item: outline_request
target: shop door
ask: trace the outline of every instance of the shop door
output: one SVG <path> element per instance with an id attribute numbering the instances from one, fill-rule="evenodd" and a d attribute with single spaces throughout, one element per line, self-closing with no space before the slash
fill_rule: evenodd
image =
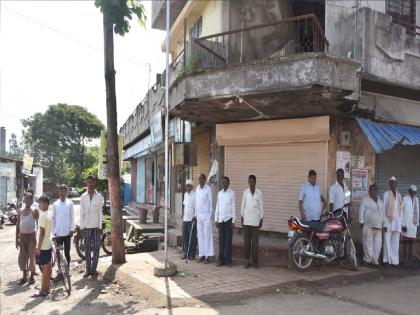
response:
<path id="1" fill-rule="evenodd" d="M 138 159 L 137 162 L 137 181 L 136 179 L 137 188 L 136 201 L 141 203 L 145 203 L 145 188 L 146 174 L 145 169 L 146 171 L 145 164 L 145 160 L 144 158 L 142 159 Z"/>
<path id="2" fill-rule="evenodd" d="M 382 198 L 384 192 L 388 189 L 388 181 L 391 176 L 395 176 L 398 181 L 398 190 L 403 196 L 407 193 L 409 185 L 414 184 L 420 187 L 420 146 L 409 146 L 399 145 L 377 156 L 377 183 L 380 194 Z"/>
<path id="3" fill-rule="evenodd" d="M 243 192 L 247 187 L 248 176 L 253 173 L 257 178 L 257 187 L 263 192 L 264 218 L 263 230 L 282 232 L 288 232 L 287 220 L 293 215 L 299 215 L 298 202 L 299 191 L 302 184 L 306 183 L 308 171 L 312 169 L 316 170 L 318 183 L 324 196 L 326 196 L 326 170 L 327 142 L 295 143 L 271 145 L 225 146 L 225 174 L 230 177 L 231 187 L 236 193 L 236 212 L 238 219 L 240 215 L 240 209 Z"/>

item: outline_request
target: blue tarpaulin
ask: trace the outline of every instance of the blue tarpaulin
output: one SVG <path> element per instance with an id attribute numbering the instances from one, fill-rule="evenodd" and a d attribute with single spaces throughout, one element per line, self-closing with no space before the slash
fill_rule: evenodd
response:
<path id="1" fill-rule="evenodd" d="M 356 118 L 357 121 L 376 153 L 379 154 L 391 149 L 397 144 L 408 145 L 420 145 L 420 128 L 397 124 L 378 122 L 363 118 Z"/>

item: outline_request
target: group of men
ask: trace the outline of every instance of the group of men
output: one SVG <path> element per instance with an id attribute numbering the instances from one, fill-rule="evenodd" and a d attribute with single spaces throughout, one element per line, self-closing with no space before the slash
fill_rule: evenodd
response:
<path id="1" fill-rule="evenodd" d="M 360 206 L 359 215 L 359 221 L 362 226 L 363 236 L 363 248 L 364 254 L 363 261 L 367 264 L 378 265 L 381 249 L 383 249 L 383 263 L 387 266 L 395 266 L 399 265 L 399 253 L 400 241 L 403 245 L 403 263 L 409 265 L 412 261 L 413 255 L 412 248 L 413 242 L 416 238 L 419 221 L 419 201 L 416 195 L 417 189 L 416 185 L 410 185 L 407 194 L 403 199 L 397 189 L 397 180 L 393 175 L 389 180 L 389 188 L 384 194 L 383 201 L 379 198 L 376 185 L 369 186 L 369 195 L 364 198 Z"/>
<path id="2" fill-rule="evenodd" d="M 19 251 L 18 261 L 20 269 L 23 273 L 22 278 L 18 281 L 18 285 L 22 285 L 27 282 L 32 285 L 35 281 L 34 276 L 36 275 L 35 264 L 39 265 L 43 273 L 41 289 L 39 293 L 33 296 L 47 296 L 49 292 L 49 284 L 52 272 L 51 268 L 52 248 L 52 236 L 56 237 L 56 244 L 63 244 L 65 257 L 70 267 L 70 257 L 71 241 L 75 227 L 75 215 L 73 202 L 67 198 L 67 185 L 59 185 L 59 199 L 52 205 L 52 212 L 49 208 L 50 199 L 44 195 L 39 198 L 39 203 L 35 203 L 33 191 L 29 189 L 25 192 L 22 208 L 19 212 L 16 228 L 16 247 Z M 85 240 L 86 271 L 84 277 L 99 275 L 96 270 L 98 263 L 102 229 L 102 213 L 103 197 L 95 189 L 96 179 L 90 175 L 87 180 L 87 191 L 81 196 L 80 207 L 80 223 Z"/>
<path id="3" fill-rule="evenodd" d="M 389 180 L 389 189 L 384 193 L 383 201 L 379 198 L 376 185 L 369 186 L 369 195 L 362 200 L 359 211 L 359 221 L 362 227 L 363 245 L 364 256 L 363 260 L 365 264 L 379 265 L 379 258 L 383 243 L 383 263 L 387 266 L 389 265 L 394 266 L 399 265 L 399 250 L 400 240 L 403 244 L 403 255 L 404 263 L 408 264 L 412 260 L 413 254 L 412 249 L 413 241 L 415 240 L 419 223 L 419 202 L 416 195 L 417 187 L 411 184 L 407 194 L 403 199 L 397 189 L 397 181 L 393 175 Z M 301 187 L 299 198 L 299 207 L 302 220 L 319 221 L 322 213 L 322 209 L 327 207 L 327 201 L 322 195 L 319 187 L 316 183 L 316 171 L 310 170 L 308 177 L 308 182 Z M 348 188 L 344 181 L 344 169 L 338 169 L 336 173 L 337 179 L 335 183 L 329 188 L 329 208 L 331 212 L 342 208 L 348 201 L 345 195 L 348 190 Z"/>
<path id="4" fill-rule="evenodd" d="M 346 195 L 348 188 L 344 180 L 344 170 L 339 168 L 336 172 L 336 182 L 330 187 L 328 195 L 328 200 L 322 196 L 320 188 L 316 183 L 317 178 L 317 174 L 315 170 L 310 170 L 308 176 L 308 182 L 301 187 L 299 195 L 299 208 L 302 221 L 303 220 L 314 221 L 318 221 L 320 220 L 323 209 L 329 207 L 330 211 L 334 211 L 343 208 L 345 204 L 349 201 Z"/>
<path id="5" fill-rule="evenodd" d="M 183 236 L 183 253 L 182 259 L 195 259 L 196 253 L 196 239 L 198 235 L 199 256 L 198 263 L 203 263 L 208 264 L 210 261 L 210 257 L 214 256 L 212 221 L 213 204 L 212 199 L 212 190 L 206 182 L 206 176 L 202 173 L 199 178 L 199 184 L 194 191 L 192 180 L 186 180 L 187 191 L 184 197 Z M 244 256 L 247 261 L 245 268 L 253 267 L 258 268 L 258 255 L 259 229 L 262 227 L 264 210 L 263 207 L 263 199 L 261 191 L 256 188 L 256 176 L 250 175 L 248 179 L 249 188 L 244 191 L 241 206 L 241 223 L 243 227 L 244 245 Z M 229 188 L 230 182 L 229 178 L 225 176 L 223 179 L 223 189 L 218 192 L 214 218 L 219 234 L 219 256 L 216 266 L 232 266 L 232 244 L 233 228 L 236 221 L 235 206 L 235 192 Z"/>

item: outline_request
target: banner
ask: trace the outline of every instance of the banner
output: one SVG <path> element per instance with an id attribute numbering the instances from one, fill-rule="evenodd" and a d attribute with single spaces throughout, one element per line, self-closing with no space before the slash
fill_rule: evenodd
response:
<path id="1" fill-rule="evenodd" d="M 31 174 L 32 170 L 33 162 L 34 158 L 26 154 L 23 157 L 23 166 L 22 173 L 25 174 Z"/>
<path id="2" fill-rule="evenodd" d="M 98 175 L 98 179 L 107 179 L 108 177 L 108 170 L 107 149 L 107 135 L 106 130 L 102 130 L 101 133 L 101 138 L 99 150 L 99 154 Z M 118 152 L 120 167 L 119 166 L 120 171 L 120 175 L 121 177 L 122 161 L 123 142 L 124 140 L 123 135 L 119 135 L 118 142 Z"/>
<path id="3" fill-rule="evenodd" d="M 353 169 L 352 172 L 352 176 L 351 180 L 352 184 L 352 198 L 355 199 L 361 199 L 365 197 L 368 193 L 368 170 L 366 169 Z"/>

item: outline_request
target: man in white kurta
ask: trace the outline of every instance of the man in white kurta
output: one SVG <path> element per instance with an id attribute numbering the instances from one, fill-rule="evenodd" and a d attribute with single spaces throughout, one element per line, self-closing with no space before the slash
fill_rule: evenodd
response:
<path id="1" fill-rule="evenodd" d="M 371 185 L 369 188 L 369 195 L 364 198 L 361 203 L 359 213 L 359 221 L 362 226 L 363 244 L 363 248 L 364 254 L 363 261 L 368 264 L 372 264 L 376 266 L 379 264 L 379 257 L 382 246 L 382 232 L 384 220 L 384 206 L 382 201 L 377 194 L 377 189 L 375 185 Z"/>
<path id="2" fill-rule="evenodd" d="M 209 263 L 209 257 L 214 256 L 212 225 L 211 219 L 212 213 L 212 190 L 209 185 L 206 184 L 206 177 L 204 174 L 200 174 L 199 181 L 200 185 L 196 187 L 195 207 L 197 218 L 197 230 L 199 250 L 199 254 L 200 258 L 198 261 L 199 262 Z"/>
<path id="3" fill-rule="evenodd" d="M 416 238 L 417 234 L 417 229 L 419 222 L 419 201 L 417 195 L 416 197 L 417 187 L 414 185 L 410 185 L 408 193 L 403 199 L 403 206 L 404 208 L 403 213 L 402 232 L 403 254 L 403 260 L 405 265 L 411 263 L 412 258 L 413 254 L 412 251 L 412 247 L 413 243 Z"/>
<path id="4" fill-rule="evenodd" d="M 335 183 L 330 187 L 329 192 L 329 196 L 330 210 L 333 211 L 343 208 L 345 204 L 349 202 L 345 196 L 345 194 L 348 190 L 348 188 L 345 182 L 344 181 L 344 170 L 342 169 L 338 169 L 336 173 L 337 179 Z"/>
<path id="5" fill-rule="evenodd" d="M 384 233 L 383 260 L 384 264 L 394 266 L 399 265 L 399 249 L 400 235 L 402 230 L 403 208 L 402 199 L 400 194 L 397 190 L 397 179 L 393 176 L 389 180 L 389 190 L 384 193 Z"/>

